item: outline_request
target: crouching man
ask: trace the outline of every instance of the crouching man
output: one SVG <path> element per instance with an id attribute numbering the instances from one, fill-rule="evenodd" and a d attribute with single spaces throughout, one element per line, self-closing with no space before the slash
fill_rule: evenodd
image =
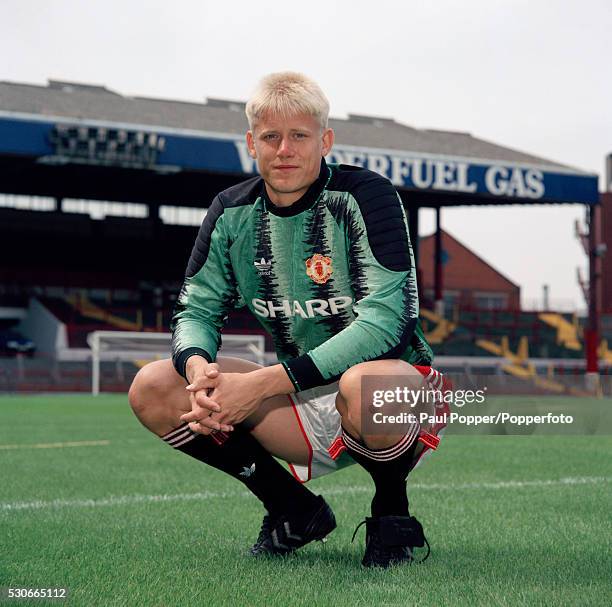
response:
<path id="1" fill-rule="evenodd" d="M 246 135 L 249 154 L 256 160 L 260 175 L 219 193 L 211 204 L 194 245 L 172 321 L 172 360 L 152 362 L 139 371 L 128 394 L 131 406 L 142 424 L 171 446 L 238 479 L 263 503 L 266 513 L 251 555 L 284 555 L 329 534 L 337 524 L 325 499 L 310 492 L 304 482 L 354 463 L 364 467 L 375 483 L 370 516 L 366 520 L 366 548 L 362 565 L 383 567 L 413 561 L 414 549 L 426 543 L 421 525 L 408 511 L 406 476 L 427 449 L 436 447 L 439 427 L 408 420 L 383 433 L 363 421 L 373 412 L 362 392 L 363 378 L 398 377 L 415 389 L 442 387 L 442 376 L 431 367 L 432 353 L 419 326 L 416 275 L 406 219 L 399 196 L 387 178 L 363 168 L 325 163 L 335 137 L 328 125 L 329 104 L 318 85 L 303 75 L 289 72 L 265 76 L 246 106 L 249 129 Z M 216 356 L 224 319 L 237 302 L 244 302 L 273 338 L 280 363 L 264 368 L 247 361 Z M 292 474 L 274 459 L 288 461 Z"/>

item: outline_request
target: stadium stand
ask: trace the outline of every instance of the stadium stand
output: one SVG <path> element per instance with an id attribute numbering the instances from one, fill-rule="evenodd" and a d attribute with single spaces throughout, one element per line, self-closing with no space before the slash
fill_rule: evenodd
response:
<path id="1" fill-rule="evenodd" d="M 140 300 L 133 302 L 120 302 L 108 297 L 93 304 L 85 289 L 78 294 L 71 294 L 64 297 L 39 297 L 39 301 L 60 321 L 66 326 L 69 348 L 87 348 L 87 334 L 97 330 L 116 330 L 158 332 L 169 332 L 174 297 L 167 296 L 160 301 L 158 307 Z M 225 330 L 229 334 L 264 334 L 258 323 L 246 309 L 239 309 L 230 314 Z M 272 345 L 267 335 L 267 349 L 272 350 Z M 140 293 L 134 292 L 134 297 L 138 297 Z"/>
<path id="2" fill-rule="evenodd" d="M 463 310 L 458 308 L 453 312 L 454 322 L 446 321 L 453 328 L 444 339 L 435 343 L 435 350 L 438 355 L 453 356 L 477 356 L 481 354 L 475 340 L 482 340 L 498 345 L 504 337 L 512 348 L 517 348 L 522 339 L 527 339 L 532 356 L 544 358 L 579 358 L 582 354 L 582 347 L 579 342 L 570 341 L 564 332 L 560 338 L 558 324 L 552 325 L 543 319 L 541 313 L 516 310 L 487 310 L 471 309 Z M 564 330 L 571 325 L 573 338 L 577 340 L 581 327 L 575 326 L 577 320 L 575 316 L 555 314 L 555 318 L 562 319 Z M 428 336 L 432 323 L 433 313 L 424 310 L 422 317 L 426 320 L 425 331 Z M 568 343 L 573 347 L 568 347 Z"/>
<path id="3" fill-rule="evenodd" d="M 39 348 L 31 361 L 18 357 L 2 364 L 1 376 L 15 389 L 88 389 L 86 361 L 69 359 L 77 351 L 84 352 L 90 331 L 116 329 L 167 332 L 180 283 L 197 231 L 197 222 L 178 225 L 178 210 L 184 208 L 200 216 L 217 192 L 251 175 L 254 169 L 240 152 L 246 125 L 243 102 L 214 99 L 196 103 L 125 96 L 100 86 L 52 81 L 46 86 L 0 82 L 0 126 L 6 136 L 0 139 L 0 196 L 32 198 L 28 205 L 18 208 L 0 208 L 0 257 L 11 261 L 0 268 L 0 308 L 21 310 L 22 317 L 13 319 L 25 337 L 33 338 Z M 538 203 L 595 203 L 598 197 L 596 176 L 474 137 L 467 133 L 417 129 L 386 118 L 348 114 L 347 119 L 331 118 L 338 143 L 331 161 L 364 165 L 393 179 L 405 204 L 418 261 L 418 209 L 462 205 L 534 203 L 534 191 L 504 187 L 503 171 L 521 180 L 529 169 L 543 175 Z M 570 315 L 540 318 L 537 313 L 520 311 L 520 289 L 447 233 L 442 235 L 446 250 L 445 287 L 453 290 L 452 276 L 465 286 L 467 279 L 489 276 L 489 285 L 469 284 L 471 295 L 456 299 L 446 315 L 435 314 L 431 303 L 434 239 L 423 239 L 421 254 L 424 327 L 438 356 L 479 357 L 492 354 L 476 344 L 487 342 L 502 349 L 500 353 L 518 352 L 525 342 L 531 356 L 559 359 L 579 367 L 582 347 L 581 328 Z M 136 365 L 102 363 L 103 382 L 124 388 Z M 243 310 L 230 315 L 226 331 L 246 334 L 262 332 L 250 313 Z M 148 142 L 132 146 L 129 158 L 114 145 L 122 138 Z M 493 191 L 483 175 L 490 173 L 500 179 Z M 478 188 L 459 188 L 460 174 Z M 452 175 L 453 182 L 438 188 L 439 177 Z M 465 276 L 466 267 L 480 269 Z M 407 177 L 421 172 L 417 182 Z M 161 213 L 164 207 L 177 213 Z"/>

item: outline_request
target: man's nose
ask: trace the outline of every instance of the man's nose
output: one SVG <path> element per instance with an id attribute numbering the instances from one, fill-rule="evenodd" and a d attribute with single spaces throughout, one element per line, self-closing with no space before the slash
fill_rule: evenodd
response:
<path id="1" fill-rule="evenodd" d="M 287 137 L 283 137 L 280 142 L 278 150 L 278 156 L 292 156 L 294 152 L 291 140 Z"/>

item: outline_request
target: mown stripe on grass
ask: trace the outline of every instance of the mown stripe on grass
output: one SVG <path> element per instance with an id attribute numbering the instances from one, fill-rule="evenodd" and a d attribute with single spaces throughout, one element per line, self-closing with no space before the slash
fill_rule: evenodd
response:
<path id="1" fill-rule="evenodd" d="M 110 444 L 110 440 L 94 440 L 90 441 L 82 441 L 70 442 L 50 443 L 28 444 L 14 444 L 0 445 L 0 450 L 29 449 L 38 449 L 61 448 L 83 447 L 96 446 L 106 446 Z"/>
<path id="2" fill-rule="evenodd" d="M 28 510 L 78 508 L 100 507 L 137 504 L 142 503 L 161 503 L 166 502 L 204 500 L 223 498 L 240 498 L 250 496 L 248 491 L 234 491 L 216 492 L 206 491 L 202 492 L 183 494 L 137 495 L 114 496 L 100 499 L 77 499 L 69 500 L 59 499 L 47 501 L 11 502 L 0 502 L 0 512 L 10 512 Z M 565 477 L 567 478 L 514 481 L 503 481 L 492 483 L 434 484 L 423 484 L 417 483 L 410 485 L 411 489 L 442 491 L 471 490 L 494 490 L 530 488 L 543 488 L 556 486 L 593 485 L 608 483 L 612 481 L 612 477 Z M 338 495 L 371 492 L 373 487 L 359 485 L 351 487 L 342 487 L 326 490 L 325 495 Z"/>

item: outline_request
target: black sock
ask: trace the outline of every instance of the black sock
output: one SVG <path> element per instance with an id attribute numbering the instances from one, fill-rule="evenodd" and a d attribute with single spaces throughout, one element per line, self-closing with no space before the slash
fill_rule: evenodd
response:
<path id="1" fill-rule="evenodd" d="M 375 493 L 371 506 L 371 513 L 373 517 L 377 517 L 393 515 L 398 516 L 409 516 L 408 501 L 406 490 L 406 479 L 410 470 L 412 469 L 414 452 L 417 444 L 418 430 L 418 425 L 406 434 L 397 444 L 385 449 L 376 450 L 366 447 L 363 442 L 353 437 L 343 428 L 343 440 L 350 455 L 364 468 L 370 473 L 375 485 Z"/>
<path id="2" fill-rule="evenodd" d="M 267 452 L 249 432 L 239 427 L 227 435 L 227 439 L 220 444 L 211 435 L 205 436 L 193 432 L 186 423 L 160 438 L 171 446 L 201 461 L 230 475 L 240 481 L 255 495 L 262 501 L 266 509 L 273 515 L 284 513 L 309 510 L 315 505 L 315 495 L 291 475 L 271 454 Z"/>

